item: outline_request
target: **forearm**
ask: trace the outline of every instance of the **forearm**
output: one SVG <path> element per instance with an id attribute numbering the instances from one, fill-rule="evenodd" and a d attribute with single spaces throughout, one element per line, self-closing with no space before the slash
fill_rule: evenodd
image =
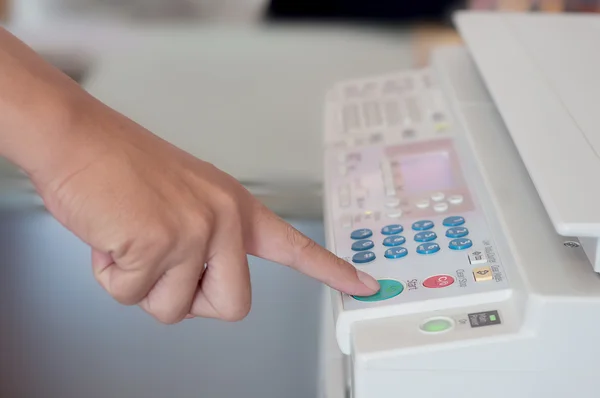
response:
<path id="1" fill-rule="evenodd" d="M 74 108 L 89 100 L 85 92 L 73 81 L 57 69 L 46 62 L 30 48 L 5 30 L 0 29 L 0 102 L 0 155 L 19 166 L 30 174 L 34 174 L 41 168 L 52 168 L 54 162 L 59 162 L 67 156 L 65 142 L 72 140 L 74 119 L 77 113 Z"/>

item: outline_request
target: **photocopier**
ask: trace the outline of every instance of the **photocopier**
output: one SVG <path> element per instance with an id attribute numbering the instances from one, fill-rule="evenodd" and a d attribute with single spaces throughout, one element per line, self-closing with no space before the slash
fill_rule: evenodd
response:
<path id="1" fill-rule="evenodd" d="M 600 104 L 600 16 L 588 14 L 537 14 L 470 12 L 455 13 L 454 21 L 465 45 L 435 49 L 428 67 L 339 82 L 327 93 L 325 117 L 325 154 L 324 203 L 327 248 L 377 279 L 381 288 L 374 296 L 360 297 L 329 290 L 326 305 L 332 310 L 324 315 L 322 368 L 323 395 L 357 398 L 405 397 L 502 398 L 600 397 Z"/>

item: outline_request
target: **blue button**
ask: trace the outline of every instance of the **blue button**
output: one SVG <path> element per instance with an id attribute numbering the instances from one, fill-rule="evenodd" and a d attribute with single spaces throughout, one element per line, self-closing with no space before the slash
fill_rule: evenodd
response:
<path id="1" fill-rule="evenodd" d="M 353 263 L 361 264 L 368 263 L 376 259 L 376 254 L 370 251 L 364 251 L 366 252 L 361 252 L 354 255 L 352 259 Z"/>
<path id="2" fill-rule="evenodd" d="M 437 235 L 435 232 L 431 231 L 426 231 L 428 232 L 421 232 L 416 234 L 414 238 L 416 242 L 429 242 L 434 240 L 437 239 Z"/>
<path id="3" fill-rule="evenodd" d="M 468 229 L 463 227 L 454 227 L 456 228 L 451 228 L 446 231 L 446 236 L 450 238 L 461 238 L 467 236 L 469 233 Z"/>
<path id="4" fill-rule="evenodd" d="M 373 232 L 369 229 L 364 228 L 366 229 L 360 229 L 356 230 L 351 233 L 351 238 L 357 240 L 365 239 L 370 238 L 373 234 Z"/>
<path id="5" fill-rule="evenodd" d="M 408 253 L 407 249 L 403 247 L 396 247 L 398 248 L 394 248 L 386 250 L 384 256 L 389 259 L 396 259 L 405 257 Z"/>
<path id="6" fill-rule="evenodd" d="M 417 248 L 417 253 L 422 254 L 432 254 L 436 253 L 440 250 L 440 246 L 436 243 L 428 243 L 420 245 Z"/>
<path id="7" fill-rule="evenodd" d="M 451 241 L 450 240 L 449 247 L 450 249 L 455 250 L 464 250 L 469 248 L 473 246 L 472 240 L 468 239 L 456 239 Z"/>
<path id="8" fill-rule="evenodd" d="M 403 232 L 404 228 L 401 225 L 397 224 L 392 224 L 394 225 L 389 225 L 382 228 L 381 233 L 384 235 L 395 235 Z"/>
<path id="9" fill-rule="evenodd" d="M 447 227 L 452 227 L 461 226 L 461 225 L 465 224 L 465 220 L 463 217 L 459 216 L 453 216 L 447 218 L 443 220 L 443 225 Z"/>
<path id="10" fill-rule="evenodd" d="M 389 247 L 393 247 L 403 245 L 406 241 L 405 237 L 401 236 L 392 236 L 385 238 L 383 241 L 383 245 Z"/>
<path id="11" fill-rule="evenodd" d="M 361 240 L 353 243 L 352 248 L 353 251 L 363 251 L 372 249 L 374 246 L 374 242 L 370 240 Z"/>
<path id="12" fill-rule="evenodd" d="M 428 230 L 434 227 L 434 223 L 432 221 L 426 220 L 421 220 L 423 221 L 418 221 L 414 223 L 413 222 L 412 228 L 413 230 L 418 231 L 423 231 Z"/>

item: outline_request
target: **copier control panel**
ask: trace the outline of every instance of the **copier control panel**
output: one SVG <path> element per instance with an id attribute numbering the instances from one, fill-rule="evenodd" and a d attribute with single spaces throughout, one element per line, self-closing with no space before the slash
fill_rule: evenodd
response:
<path id="1" fill-rule="evenodd" d="M 327 106 L 326 192 L 330 238 L 329 247 L 333 252 L 380 281 L 381 291 L 372 297 L 343 297 L 343 310 L 358 310 L 507 289 L 508 281 L 498 250 L 477 197 L 477 187 L 466 172 L 469 166 L 457 149 L 457 130 L 445 103 L 428 70 L 423 70 L 341 83 L 330 93 Z"/>

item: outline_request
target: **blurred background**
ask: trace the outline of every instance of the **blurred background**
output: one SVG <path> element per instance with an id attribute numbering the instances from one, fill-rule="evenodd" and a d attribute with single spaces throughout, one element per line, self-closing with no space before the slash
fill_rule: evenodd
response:
<path id="1" fill-rule="evenodd" d="M 0 17 L 4 25 L 95 96 L 171 142 L 229 172 L 269 206 L 315 240 L 324 244 L 321 199 L 322 113 L 325 90 L 336 80 L 427 65 L 429 50 L 436 45 L 460 42 L 450 23 L 450 12 L 461 8 L 537 12 L 597 12 L 600 1 L 436 0 L 408 1 L 376 0 L 88 0 L 0 0 Z M 41 202 L 21 172 L 5 161 L 0 164 L 0 397 L 5 398 L 205 397 L 316 398 L 324 373 L 319 363 L 321 325 L 323 288 L 317 283 L 276 264 L 251 258 L 254 300 L 251 316 L 237 325 L 205 320 L 188 321 L 176 326 L 160 326 L 136 308 L 123 308 L 112 301 L 94 282 L 90 269 L 89 250 L 45 213 Z"/>

